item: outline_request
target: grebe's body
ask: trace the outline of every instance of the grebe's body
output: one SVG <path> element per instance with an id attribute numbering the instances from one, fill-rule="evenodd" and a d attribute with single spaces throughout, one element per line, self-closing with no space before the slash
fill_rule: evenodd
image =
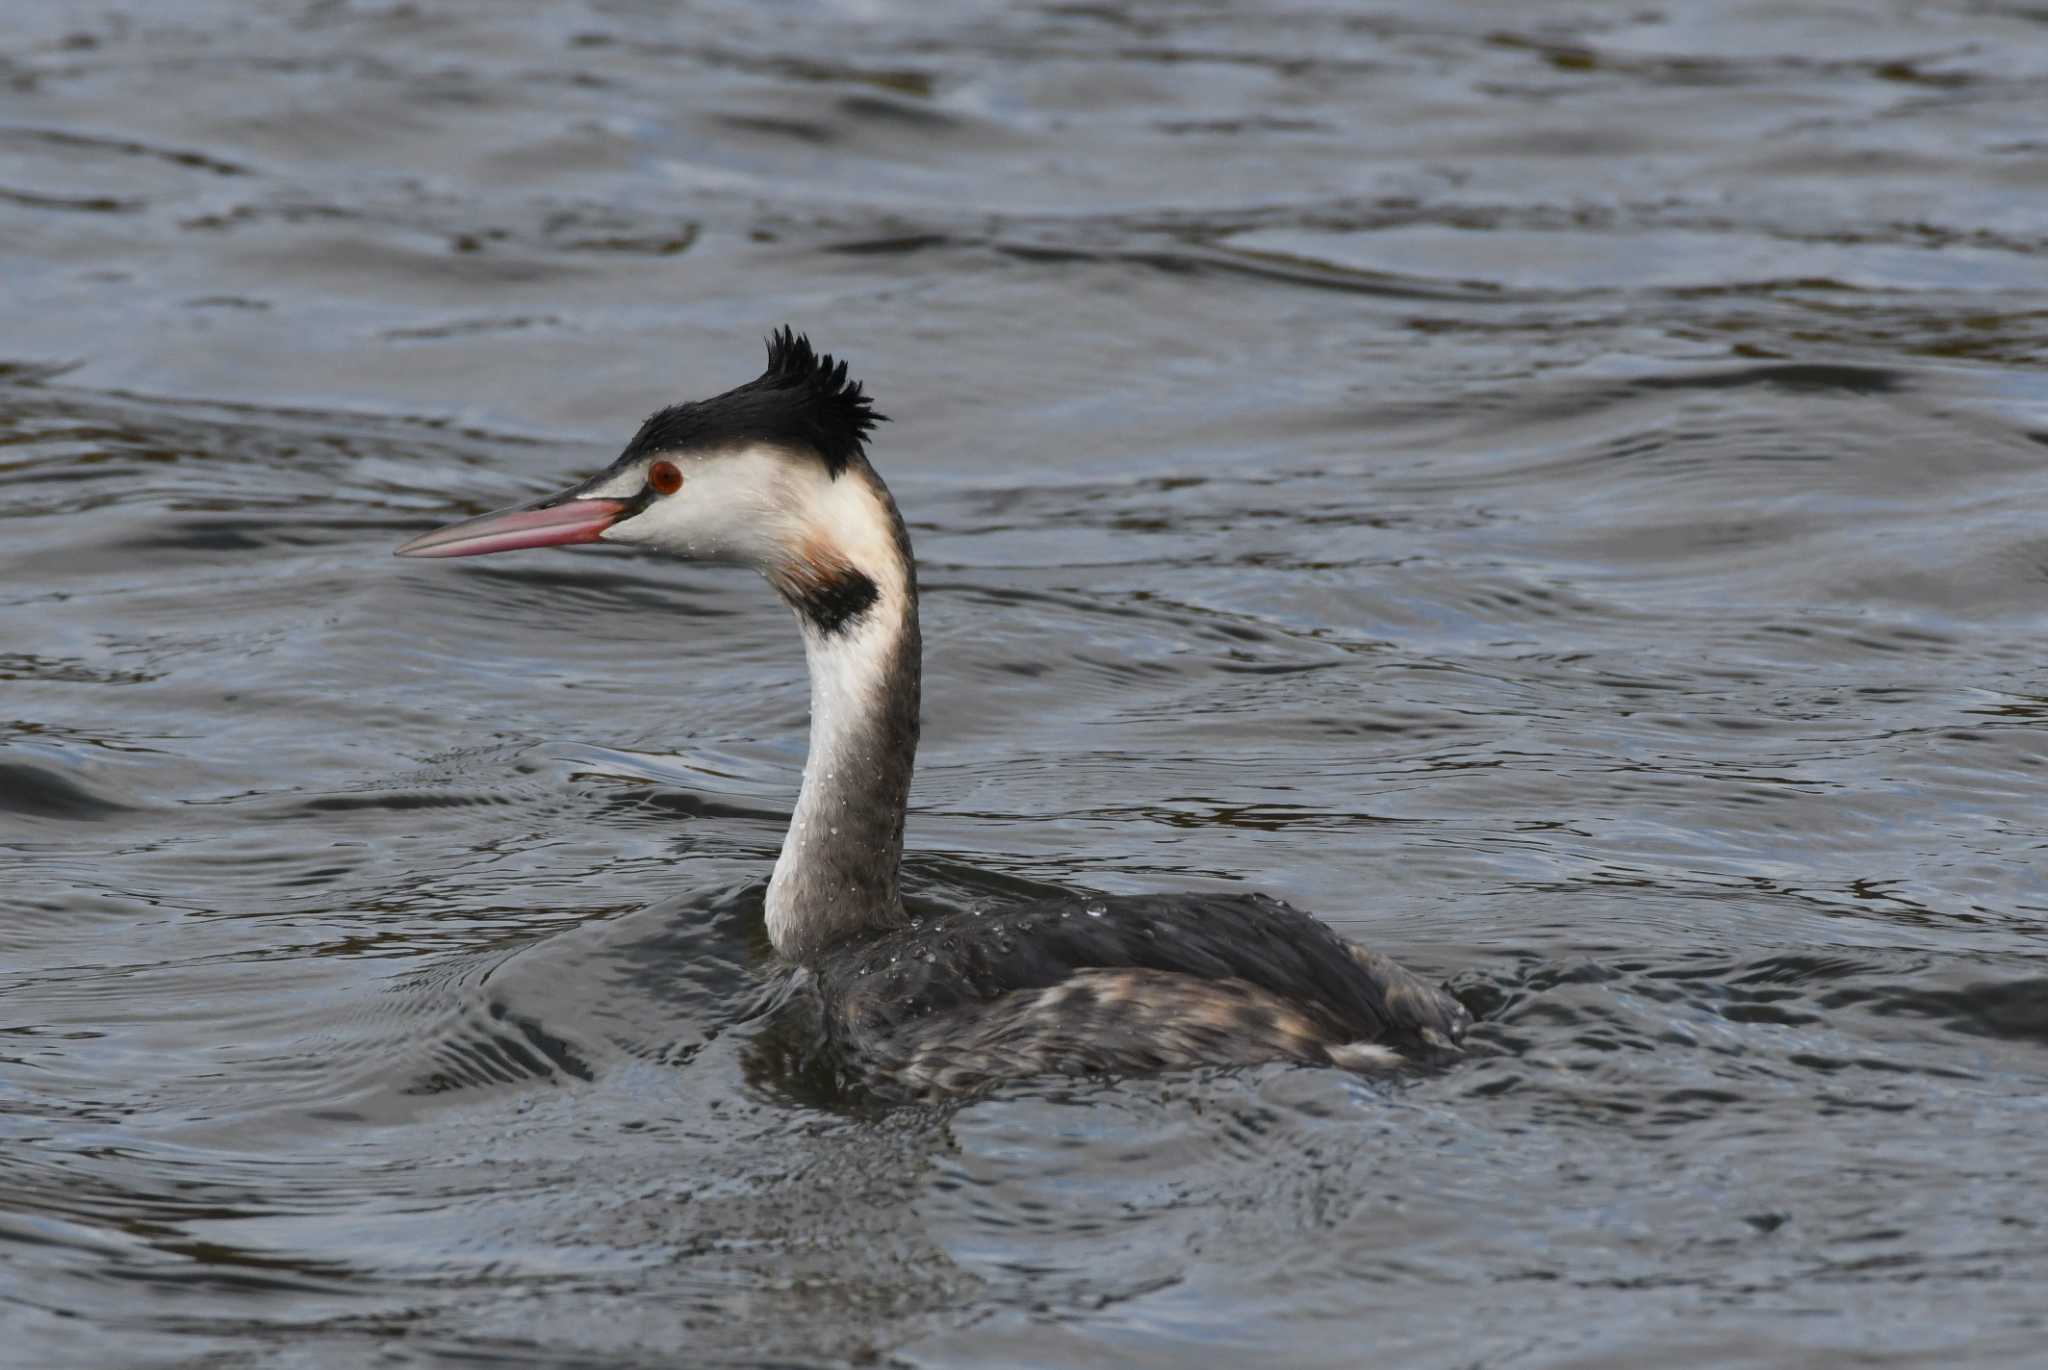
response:
<path id="1" fill-rule="evenodd" d="M 1454 998 L 1289 906 L 1260 896 L 1100 897 L 911 920 L 899 895 L 898 873 L 919 725 L 921 653 L 915 571 L 907 533 L 892 497 L 865 457 L 865 434 L 880 417 L 845 370 L 786 329 L 771 340 L 766 374 L 726 395 L 657 412 L 607 471 L 557 496 L 425 534 L 399 549 L 402 556 L 454 556 L 593 541 L 646 545 L 695 559 L 744 564 L 759 570 L 794 611 L 806 646 L 812 689 L 811 745 L 793 819 L 767 891 L 767 930 L 779 957 L 805 970 L 819 997 L 828 1045 L 849 1070 L 896 1094 L 959 1092 L 996 1080 L 1040 1073 L 1121 1073 L 1208 1064 L 1293 1060 L 1372 1070 L 1455 1049 L 1470 1018 Z"/>
<path id="2" fill-rule="evenodd" d="M 851 1071 L 901 1093 L 959 1093 L 993 1081 L 1036 1074 L 1134 1073 L 1193 1066 L 1290 1060 L 1373 1071 L 1454 1049 L 1467 1017 L 1454 999 L 1388 960 L 1342 938 L 1308 914 L 1263 895 L 1086 896 L 978 914 L 958 912 L 856 941 L 820 959 L 815 971 L 830 1045 Z"/>

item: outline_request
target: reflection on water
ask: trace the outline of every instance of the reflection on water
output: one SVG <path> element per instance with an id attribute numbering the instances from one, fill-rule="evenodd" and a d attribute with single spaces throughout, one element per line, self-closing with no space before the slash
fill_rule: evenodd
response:
<path id="1" fill-rule="evenodd" d="M 32 11 L 0 39 L 0 245 L 11 330 L 0 355 L 0 1321 L 21 1364 L 690 1363 L 1289 1364 L 1556 1365 L 2023 1362 L 2048 1254 L 2039 1202 L 2048 988 L 2041 969 L 2044 583 L 2038 95 L 2048 30 L 2023 10 L 1443 7 L 351 5 L 183 0 L 119 17 Z M 927 598 L 927 710 L 907 877 L 914 899 L 998 904 L 1055 885 L 1267 889 L 1438 975 L 1486 1013 L 1469 1063 L 1399 1085 L 1281 1067 L 1124 1082 L 1031 1081 L 955 1110 L 869 1108 L 811 1078 L 760 929 L 760 893 L 801 767 L 806 690 L 787 618 L 746 577 L 607 551 L 424 569 L 388 557 L 407 534 L 603 464 L 647 411 L 754 375 L 761 334 L 787 319 L 851 358 L 891 415 L 875 453 L 913 525 Z"/>

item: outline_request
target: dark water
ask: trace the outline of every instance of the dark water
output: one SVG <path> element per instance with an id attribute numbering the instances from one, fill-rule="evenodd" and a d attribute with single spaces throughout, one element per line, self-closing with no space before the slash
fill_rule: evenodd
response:
<path id="1" fill-rule="evenodd" d="M 2048 12 L 2019 5 L 709 5 L 181 0 L 142 7 L 12 6 L 0 65 L 0 1361 L 10 1366 L 693 1365 L 1911 1366 L 2033 1364 L 2048 1315 L 2048 822 L 2048 384 Z M 1286 1067 L 1108 1084 L 1029 1083 L 955 1110 L 866 1111 L 806 1094 L 762 999 L 760 892 L 800 770 L 806 692 L 788 618 L 746 577 L 601 550 L 420 566 L 387 555 L 410 532 L 553 485 L 608 460 L 647 410 L 748 379 L 764 332 L 786 319 L 852 360 L 894 418 L 876 452 L 913 523 L 927 589 L 928 700 L 909 869 L 924 898 L 1001 900 L 1033 883 L 1269 890 L 1453 983 L 1486 1017 L 1477 1060 L 1401 1085 Z"/>

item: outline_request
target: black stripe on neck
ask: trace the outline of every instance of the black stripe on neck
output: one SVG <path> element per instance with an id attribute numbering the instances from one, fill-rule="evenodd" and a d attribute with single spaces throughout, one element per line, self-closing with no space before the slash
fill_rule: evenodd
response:
<path id="1" fill-rule="evenodd" d="M 828 578 L 801 580 L 785 589 L 785 595 L 798 613 L 821 633 L 830 636 L 845 631 L 869 611 L 879 598 L 879 589 L 871 578 L 857 569 L 849 568 Z"/>

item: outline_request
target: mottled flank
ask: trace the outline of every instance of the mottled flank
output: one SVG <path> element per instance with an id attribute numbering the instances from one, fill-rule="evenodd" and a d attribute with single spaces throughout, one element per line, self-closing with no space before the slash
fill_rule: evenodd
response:
<path id="1" fill-rule="evenodd" d="M 1263 896 L 1183 895 L 1065 901 L 982 915 L 964 911 L 894 932 L 823 959 L 817 982 L 828 1032 L 845 1068 L 886 1093 L 916 1096 L 968 1092 L 1000 1080 L 1038 1074 L 1129 1074 L 1195 1066 L 1284 1060 L 1380 1071 L 1454 1050 L 1471 1020 L 1455 999 L 1386 959 L 1343 940 L 1308 914 Z"/>
<path id="2" fill-rule="evenodd" d="M 807 337 L 785 327 L 769 338 L 767 367 L 759 378 L 715 397 L 662 409 L 645 421 L 614 466 L 614 470 L 657 452 L 698 450 L 757 443 L 816 453 L 835 478 L 864 453 L 867 432 L 887 417 L 874 412 L 860 382 L 849 379 L 846 363 L 815 353 Z"/>
<path id="3" fill-rule="evenodd" d="M 877 1044 L 874 1062 L 904 1093 L 923 1094 L 968 1092 L 1005 1079 L 1042 1074 L 1126 1073 L 1281 1060 L 1326 1064 L 1333 1060 L 1325 1024 L 1289 1001 L 1238 979 L 1208 980 L 1164 971 L 1092 969 L 1079 971 L 1051 989 L 1008 993 L 979 1008 L 958 1010 Z"/>

